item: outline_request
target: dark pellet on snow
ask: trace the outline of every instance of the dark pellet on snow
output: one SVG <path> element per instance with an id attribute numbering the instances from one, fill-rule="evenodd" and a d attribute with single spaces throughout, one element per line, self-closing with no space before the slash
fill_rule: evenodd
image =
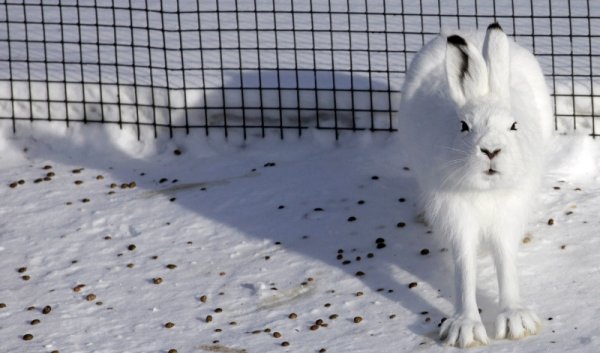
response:
<path id="1" fill-rule="evenodd" d="M 163 183 L 167 181 L 169 179 L 165 178 L 161 178 L 159 181 L 159 183 Z"/>
<path id="2" fill-rule="evenodd" d="M 371 179 L 374 180 L 378 180 L 379 178 L 379 177 L 375 175 L 376 176 L 372 176 Z"/>
<path id="3" fill-rule="evenodd" d="M 168 323 L 165 323 L 164 327 L 167 328 L 171 328 L 175 326 L 175 324 L 171 322 L 166 322 Z"/>
<path id="4" fill-rule="evenodd" d="M 279 332 L 273 332 L 273 334 L 272 334 L 274 338 L 278 338 L 282 337 L 281 333 Z"/>
<path id="5" fill-rule="evenodd" d="M 349 260 L 345 260 L 341 263 L 344 265 L 347 265 L 351 263 L 351 261 Z"/>
<path id="6" fill-rule="evenodd" d="M 327 350 L 324 348 L 322 348 L 317 352 L 321 353 L 325 353 Z"/>
<path id="7" fill-rule="evenodd" d="M 207 315 L 205 319 L 205 322 L 209 323 L 212 322 L 213 318 L 212 315 Z"/>
<path id="8" fill-rule="evenodd" d="M 366 274 L 362 271 L 358 271 L 354 274 L 359 277 L 360 277 L 365 275 Z"/>
<path id="9" fill-rule="evenodd" d="M 35 319 L 31 321 L 30 324 L 32 325 L 36 325 L 40 323 L 40 320 L 39 319 Z"/>
<path id="10" fill-rule="evenodd" d="M 283 209 L 286 207 L 284 205 L 280 205 L 279 204 L 278 209 Z"/>
<path id="11" fill-rule="evenodd" d="M 397 316 L 395 314 L 391 314 L 390 316 L 389 314 L 389 319 L 393 319 Z"/>
<path id="12" fill-rule="evenodd" d="M 32 278 L 28 275 L 23 275 L 21 278 L 26 281 L 30 280 Z"/>
<path id="13" fill-rule="evenodd" d="M 21 267 L 17 269 L 17 272 L 22 273 L 26 272 L 27 271 L 27 267 Z"/>
<path id="14" fill-rule="evenodd" d="M 344 252 L 344 250 L 342 249 L 338 249 L 337 253 L 340 254 Z"/>
<path id="15" fill-rule="evenodd" d="M 385 239 L 380 237 L 378 238 L 377 238 L 375 242 L 378 244 L 380 243 L 384 243 L 385 241 Z"/>
<path id="16" fill-rule="evenodd" d="M 152 279 L 153 284 L 159 285 L 160 284 L 164 281 L 163 280 L 161 277 L 157 277 Z"/>
<path id="17" fill-rule="evenodd" d="M 82 203 L 86 203 L 90 202 L 90 199 L 86 198 L 85 198 L 81 200 Z"/>
<path id="18" fill-rule="evenodd" d="M 46 170 L 52 169 L 52 166 L 50 165 L 46 165 L 41 169 Z"/>
<path id="19" fill-rule="evenodd" d="M 321 212 L 325 210 L 323 208 L 317 207 L 318 208 L 314 208 L 313 211 L 317 212 Z"/>
<path id="20" fill-rule="evenodd" d="M 20 186 L 21 185 L 25 184 L 25 181 L 21 179 L 22 180 L 18 180 L 17 182 Z"/>
<path id="21" fill-rule="evenodd" d="M 309 329 L 312 331 L 314 331 L 318 329 L 319 327 L 319 325 L 314 324 L 312 325 L 311 325 Z"/>
<path id="22" fill-rule="evenodd" d="M 4 303 L 0 303 L 0 309 L 6 308 L 6 304 Z"/>
<path id="23" fill-rule="evenodd" d="M 429 254 L 430 253 L 429 249 L 425 248 L 421 250 L 420 253 L 420 254 L 424 256 Z"/>
<path id="24" fill-rule="evenodd" d="M 403 203 L 407 200 L 404 198 L 400 198 L 397 200 L 401 203 Z"/>
<path id="25" fill-rule="evenodd" d="M 18 183 L 16 182 L 14 182 L 8 185 L 10 186 L 8 187 L 12 188 L 16 188 L 18 185 Z"/>
<path id="26" fill-rule="evenodd" d="M 217 308 L 213 310 L 215 311 L 213 312 L 217 313 L 221 313 L 223 311 L 222 308 Z"/>
<path id="27" fill-rule="evenodd" d="M 288 316 L 289 319 L 295 319 L 297 318 L 297 314 L 295 313 L 290 313 Z"/>
<path id="28" fill-rule="evenodd" d="M 172 202 L 176 201 L 176 198 L 174 197 L 172 198 L 170 198 L 169 201 Z"/>
<path id="29" fill-rule="evenodd" d="M 92 293 L 93 294 L 89 294 L 84 298 L 88 301 L 92 301 L 96 299 L 96 295 Z"/>
<path id="30" fill-rule="evenodd" d="M 182 151 L 178 149 L 175 149 L 173 152 L 174 154 L 178 156 L 182 154 Z"/>
<path id="31" fill-rule="evenodd" d="M 76 185 L 80 185 L 83 184 L 83 181 L 81 180 L 78 180 L 74 181 L 75 186 Z"/>
<path id="32" fill-rule="evenodd" d="M 265 163 L 264 166 L 265 167 L 274 167 L 276 164 L 273 162 L 267 162 L 269 163 Z"/>
<path id="33" fill-rule="evenodd" d="M 165 266 L 167 267 L 165 268 L 171 269 L 175 269 L 177 266 L 174 264 L 169 264 Z"/>
<path id="34" fill-rule="evenodd" d="M 285 347 L 286 347 L 290 345 L 291 344 L 287 341 L 285 341 L 280 344 Z"/>
<path id="35" fill-rule="evenodd" d="M 360 323 L 363 319 L 362 317 L 358 316 L 357 316 L 353 318 L 353 322 L 356 323 Z"/>
<path id="36" fill-rule="evenodd" d="M 201 295 L 203 296 L 200 296 L 199 300 L 203 303 L 206 303 L 208 299 L 206 295 Z"/>
<path id="37" fill-rule="evenodd" d="M 410 284 L 409 282 L 408 288 L 412 289 L 413 288 L 414 288 L 418 285 L 417 282 L 411 282 Z"/>
<path id="38" fill-rule="evenodd" d="M 349 222 L 353 222 L 357 220 L 357 218 L 353 216 L 351 216 L 346 220 Z"/>
<path id="39" fill-rule="evenodd" d="M 51 306 L 48 305 L 46 306 L 42 309 L 42 314 L 44 314 L 45 315 L 50 313 L 52 309 Z"/>
<path id="40" fill-rule="evenodd" d="M 342 254 L 338 254 L 336 257 L 337 260 L 339 260 L 343 259 L 343 255 Z"/>
<path id="41" fill-rule="evenodd" d="M 402 222 L 398 222 L 400 223 L 397 223 L 397 227 L 400 228 L 402 228 L 406 226 L 406 223 Z"/>
<path id="42" fill-rule="evenodd" d="M 365 201 L 364 200 L 360 200 L 356 203 L 360 205 L 366 204 L 365 203 Z"/>
<path id="43" fill-rule="evenodd" d="M 27 334 L 23 335 L 22 339 L 26 341 L 32 340 L 33 339 L 33 335 L 31 334 Z"/>
<path id="44" fill-rule="evenodd" d="M 554 225 L 555 221 L 554 223 L 554 219 L 550 218 L 547 222 L 547 224 L 551 226 Z"/>
<path id="45" fill-rule="evenodd" d="M 35 179 L 34 182 L 34 183 L 38 184 L 36 183 L 40 183 L 44 180 L 41 178 L 37 178 L 39 179 Z"/>
<path id="46" fill-rule="evenodd" d="M 127 249 L 130 251 L 132 251 L 136 249 L 136 245 L 134 244 L 130 244 Z"/>
<path id="47" fill-rule="evenodd" d="M 376 246 L 377 249 L 381 249 L 386 247 L 386 244 L 384 243 L 378 243 Z"/>
<path id="48" fill-rule="evenodd" d="M 171 349 L 167 352 L 170 353 L 177 353 L 179 352 L 175 349 Z"/>
<path id="49" fill-rule="evenodd" d="M 337 314 L 333 314 L 329 316 L 330 321 L 331 320 L 334 320 L 338 318 L 338 315 Z"/>
<path id="50" fill-rule="evenodd" d="M 360 297 L 358 296 L 362 296 L 365 294 L 361 291 L 358 292 L 357 293 L 356 291 L 355 296 Z"/>
<path id="51" fill-rule="evenodd" d="M 367 256 L 367 258 L 373 258 L 374 256 L 374 254 L 372 253 L 368 253 Z"/>

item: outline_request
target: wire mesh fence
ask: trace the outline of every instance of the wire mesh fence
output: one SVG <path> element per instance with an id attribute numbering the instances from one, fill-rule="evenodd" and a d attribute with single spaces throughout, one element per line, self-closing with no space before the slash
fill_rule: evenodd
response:
<path id="1" fill-rule="evenodd" d="M 168 1 L 130 0 L 93 0 L 15 1 L 0 2 L 0 120 L 10 120 L 14 129 L 23 121 L 58 121 L 66 123 L 105 123 L 134 126 L 140 135 L 148 131 L 155 135 L 200 129 L 206 133 L 239 131 L 264 135 L 269 132 L 301 134 L 307 128 L 331 129 L 336 135 L 345 130 L 392 131 L 401 85 L 409 62 L 422 45 L 445 28 L 476 28 L 497 20 L 515 40 L 533 51 L 541 62 L 555 104 L 556 128 L 560 131 L 580 130 L 595 136 L 598 132 L 594 121 L 600 110 L 600 88 L 596 82 L 600 72 L 600 4 L 590 0 L 549 0 L 535 1 L 493 0 L 413 1 L 391 0 L 190 0 Z"/>

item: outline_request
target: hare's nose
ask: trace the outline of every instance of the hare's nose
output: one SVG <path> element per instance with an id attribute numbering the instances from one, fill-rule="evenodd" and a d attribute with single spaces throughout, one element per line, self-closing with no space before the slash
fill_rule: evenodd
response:
<path id="1" fill-rule="evenodd" d="M 496 149 L 493 151 L 491 153 L 488 149 L 484 148 L 480 148 L 481 152 L 487 156 L 490 160 L 494 159 L 501 151 L 501 149 Z"/>

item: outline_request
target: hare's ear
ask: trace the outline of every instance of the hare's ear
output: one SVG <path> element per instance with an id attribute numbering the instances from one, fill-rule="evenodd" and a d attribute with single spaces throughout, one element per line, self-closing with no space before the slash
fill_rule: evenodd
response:
<path id="1" fill-rule="evenodd" d="M 491 93 L 505 103 L 509 103 L 510 99 L 509 87 L 510 77 L 510 65 L 509 42 L 507 37 L 498 23 L 493 23 L 488 26 L 483 46 L 483 56 L 486 62 L 489 74 L 489 87 Z"/>
<path id="2" fill-rule="evenodd" d="M 477 49 L 460 36 L 456 35 L 452 35 L 447 38 L 446 57 L 446 72 L 449 86 L 450 94 L 455 103 L 460 107 L 470 100 L 488 93 L 488 75 L 485 62 L 483 58 Z"/>

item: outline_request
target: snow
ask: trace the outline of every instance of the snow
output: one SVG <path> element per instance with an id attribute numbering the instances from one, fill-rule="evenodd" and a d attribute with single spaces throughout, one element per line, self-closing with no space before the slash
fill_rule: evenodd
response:
<path id="1" fill-rule="evenodd" d="M 137 141 L 135 131 L 103 125 L 78 125 L 68 128 L 36 124 L 19 127 L 16 135 L 5 125 L 0 166 L 1 189 L 0 267 L 2 271 L 0 330 L 2 352 L 166 352 L 171 348 L 181 352 L 317 352 L 323 347 L 329 352 L 447 352 L 436 338 L 439 320 L 452 314 L 453 290 L 447 252 L 439 248 L 428 228 L 417 220 L 415 183 L 397 147 L 396 134 L 347 133 L 336 142 L 329 132 L 308 130 L 302 138 L 254 137 L 177 136 L 173 139 Z M 596 231 L 600 192 L 598 142 L 586 136 L 556 136 L 555 162 L 548 173 L 519 258 L 523 297 L 545 320 L 542 334 L 519 341 L 494 341 L 489 347 L 471 351 L 512 352 L 595 352 L 598 338 L 597 316 L 600 312 L 596 294 L 600 276 L 596 255 L 600 248 Z M 496 285 L 490 259 L 480 259 L 479 301 L 485 325 L 491 331 L 496 311 Z M 328 326 L 310 330 L 319 318 Z M 51 181 L 34 181 L 55 172 Z M 377 248 L 376 239 L 383 238 L 385 247 Z M 26 182 L 11 189 L 10 184 L 19 180 Z M 47 304 L 52 308 L 48 315 L 41 312 Z M 32 341 L 21 338 L 28 333 L 33 335 Z M 120 188 L 135 181 L 135 188 Z M 78 293 L 72 289 L 85 283 Z"/>
<path id="2" fill-rule="evenodd" d="M 17 121 L 15 135 L 10 121 L 2 120 L 0 132 L 0 304 L 0 352 L 169 352 L 320 352 L 452 352 L 437 341 L 438 323 L 453 313 L 453 292 L 448 254 L 435 243 L 435 235 L 417 219 L 416 186 L 394 133 L 342 133 L 337 141 L 329 131 L 286 132 L 283 141 L 277 135 L 260 138 L 250 129 L 246 141 L 233 129 L 226 140 L 220 132 L 205 136 L 203 128 L 186 135 L 176 129 L 172 140 L 162 128 L 155 140 L 153 128 L 142 128 L 141 141 L 131 126 L 104 125 Z M 406 60 L 388 61 L 384 48 L 393 55 L 418 49 L 429 36 L 390 34 L 389 43 L 379 30 L 439 32 L 439 24 L 453 26 L 456 16 L 437 17 L 399 16 L 400 10 L 415 14 L 422 10 L 411 1 L 401 10 L 386 1 L 369 2 L 370 20 L 342 13 L 349 7 L 362 14 L 366 1 L 329 1 L 340 14 L 294 14 L 296 28 L 307 29 L 312 22 L 324 33 L 290 33 L 291 15 L 270 10 L 291 10 L 289 0 L 246 5 L 251 17 L 242 16 L 240 26 L 249 29 L 278 27 L 279 31 L 263 30 L 261 36 L 240 38 L 251 47 L 260 43 L 264 49 L 297 41 L 298 57 L 270 50 L 240 55 L 236 39 L 223 30 L 224 41 L 235 49 L 222 52 L 206 50 L 201 63 L 197 54 L 198 36 L 166 41 L 167 49 L 193 48 L 182 57 L 164 57 L 164 51 L 136 51 L 136 60 L 165 67 L 154 71 L 154 87 L 134 87 L 130 69 L 100 71 L 98 62 L 131 64 L 129 51 L 99 53 L 68 44 L 64 53 L 51 43 L 49 59 L 85 60 L 83 71 L 68 69 L 73 81 L 63 85 L 62 65 L 50 64 L 47 78 L 43 50 L 27 50 L 22 41 L 28 35 L 31 40 L 99 41 L 104 49 L 119 44 L 163 47 L 163 32 L 145 29 L 176 29 L 177 16 L 161 16 L 154 2 L 147 26 L 140 2 L 130 2 L 139 27 L 129 33 L 127 9 L 119 8 L 114 13 L 127 29 L 113 40 L 112 9 L 101 9 L 98 29 L 88 0 L 61 12 L 54 1 L 43 6 L 46 22 L 65 21 L 64 32 L 55 24 L 41 26 L 10 23 L 11 58 L 40 60 L 27 66 L 20 61 L 9 67 L 7 50 L 0 51 L 0 117 L 154 123 L 182 126 L 205 123 L 144 105 L 183 107 L 185 102 L 201 119 L 205 108 L 209 125 L 220 123 L 225 113 L 233 124 L 243 101 L 249 123 L 279 118 L 279 105 L 294 119 L 298 107 L 307 108 L 305 119 L 314 119 L 318 109 L 333 109 L 331 86 L 343 89 L 336 94 L 336 116 L 352 109 L 389 109 L 398 96 L 388 97 L 387 87 L 399 88 Z M 557 114 L 578 113 L 576 135 L 572 118 L 559 118 L 558 130 L 570 134 L 556 137 L 553 159 L 519 255 L 523 297 L 542 317 L 545 327 L 539 335 L 519 341 L 498 341 L 472 352 L 595 352 L 598 344 L 598 270 L 600 187 L 598 141 L 584 135 L 592 131 L 592 116 L 597 115 L 599 88 L 584 76 L 548 82 L 558 95 L 577 93 L 577 98 L 557 96 Z M 480 264 L 479 300 L 485 325 L 491 333 L 496 310 L 496 286 L 491 262 L 483 257 Z M 182 17 L 182 28 L 193 33 L 202 25 L 204 49 L 218 45 L 219 26 L 233 26 L 232 14 L 201 13 L 202 19 Z M 556 18 L 553 42 L 538 36 L 535 49 L 546 55 L 551 46 L 558 53 L 593 53 L 589 43 L 567 41 L 570 24 Z M 8 2 L 0 16 L 38 21 L 42 7 L 38 2 Z M 314 48 L 346 49 L 374 49 L 368 60 L 363 51 L 319 55 L 315 63 L 304 56 Z M 216 8 L 216 0 L 179 1 L 181 11 Z M 354 69 L 364 70 L 369 59 L 374 69 L 392 69 L 392 76 L 377 73 L 345 75 L 351 58 Z M 295 10 L 329 11 L 325 3 L 294 0 Z M 585 15 L 585 11 L 553 1 L 554 15 Z M 529 23 L 517 22 L 518 42 L 529 45 Z M 572 74 L 569 60 L 559 56 L 557 63 L 560 74 Z M 182 87 L 181 60 L 188 70 L 186 91 L 157 86 Z M 423 1 L 424 13 L 437 14 L 438 1 Z M 136 83 L 148 86 L 150 74 L 140 67 Z M 510 15 L 508 1 L 498 1 L 498 15 Z M 328 34 L 331 24 L 359 32 Z M 278 86 L 302 92 L 278 95 L 272 88 Z M 478 15 L 491 16 L 490 4 L 482 3 Z M 545 21 L 535 21 L 536 33 L 547 33 Z M 244 70 L 219 71 L 224 64 L 240 65 Z M 574 21 L 572 29 L 579 34 L 588 23 Z M 547 4 L 534 8 L 536 15 L 548 15 Z M 553 58 L 540 55 L 547 74 Z M 371 124 L 359 113 L 355 115 L 359 127 Z M 234 1 L 218 1 L 221 10 L 231 9 Z M 166 12 L 175 11 L 174 2 L 164 2 Z M 382 27 L 383 11 L 389 12 L 387 28 Z M 374 123 L 385 129 L 388 116 Z M 5 49 L 8 30 L 0 36 Z M 78 21 L 88 25 L 72 31 Z M 327 325 L 312 327 L 319 318 Z M 369 91 L 349 93 L 349 87 Z M 253 5 L 261 11 L 255 21 Z M 441 11 L 452 14 L 456 6 Z M 333 125 L 331 116 L 323 125 Z"/>

